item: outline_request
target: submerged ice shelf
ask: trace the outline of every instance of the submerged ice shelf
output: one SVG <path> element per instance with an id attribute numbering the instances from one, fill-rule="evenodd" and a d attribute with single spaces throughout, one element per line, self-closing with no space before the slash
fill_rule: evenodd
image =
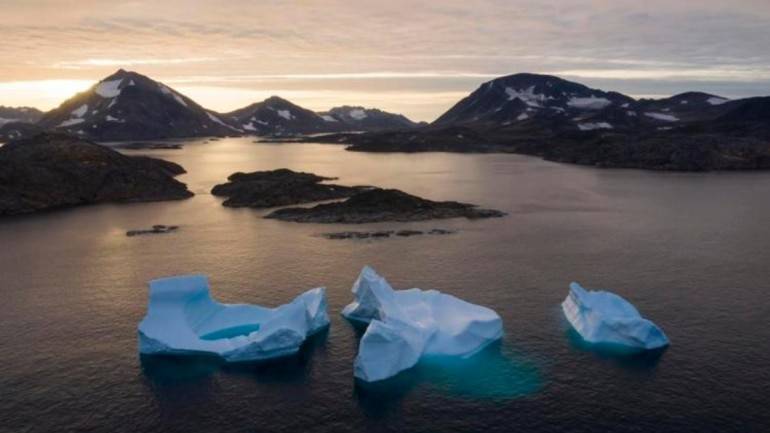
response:
<path id="1" fill-rule="evenodd" d="M 669 344 L 669 340 L 660 328 L 652 322 L 644 318 L 632 304 L 616 294 L 604 291 L 587 291 L 578 284 L 573 282 L 570 286 L 570 292 L 562 304 L 563 312 L 572 326 L 586 342 L 594 344 L 603 344 L 623 346 L 634 349 L 651 350 L 664 347 Z"/>
<path id="2" fill-rule="evenodd" d="M 438 356 L 469 357 L 503 335 L 501 318 L 493 310 L 466 302 L 453 296 L 433 290 L 410 289 L 406 290 L 394 290 L 383 277 L 367 266 L 361 272 L 352 289 L 356 299 L 343 310 L 342 315 L 351 320 L 368 323 L 368 327 L 361 340 L 354 367 L 354 375 L 363 381 L 372 382 L 386 379 L 414 366 L 422 356 Z"/>
<path id="3" fill-rule="evenodd" d="M 151 281 L 147 314 L 138 326 L 139 338 L 139 351 L 144 354 L 208 354 L 217 355 L 230 362 L 264 360 L 296 353 L 306 338 L 329 325 L 325 292 L 324 288 L 311 289 L 298 296 L 290 303 L 274 308 L 243 304 L 223 304 L 211 299 L 207 277 L 200 275 L 165 278 Z"/>

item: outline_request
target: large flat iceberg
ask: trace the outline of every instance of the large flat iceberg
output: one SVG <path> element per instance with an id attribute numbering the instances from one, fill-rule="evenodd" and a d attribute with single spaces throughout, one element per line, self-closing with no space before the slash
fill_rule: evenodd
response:
<path id="1" fill-rule="evenodd" d="M 430 290 L 411 289 L 405 290 L 394 290 L 383 277 L 367 266 L 361 272 L 352 289 L 355 300 L 343 310 L 342 315 L 351 320 L 368 323 L 368 327 L 360 342 L 359 351 L 355 361 L 354 375 L 363 381 L 372 382 L 386 379 L 414 366 L 421 357 L 433 355 L 440 356 L 469 357 L 503 335 L 501 318 L 493 310 L 466 302 L 453 296 Z"/>
<path id="2" fill-rule="evenodd" d="M 563 312 L 570 323 L 586 342 L 594 344 L 603 344 L 624 346 L 632 349 L 651 350 L 666 347 L 670 343 L 663 331 L 651 321 L 644 319 L 633 305 L 618 295 L 604 291 L 587 291 L 578 284 L 573 282 L 570 286 L 570 292 L 562 304 Z"/>
<path id="3" fill-rule="evenodd" d="M 207 277 L 200 275 L 160 278 L 150 282 L 149 302 L 147 314 L 138 326 L 139 340 L 139 351 L 143 354 L 206 354 L 217 355 L 230 362 L 263 360 L 293 354 L 298 350 L 307 337 L 329 325 L 325 292 L 324 288 L 311 289 L 296 298 L 290 303 L 274 308 L 242 304 L 222 304 L 211 299 Z"/>

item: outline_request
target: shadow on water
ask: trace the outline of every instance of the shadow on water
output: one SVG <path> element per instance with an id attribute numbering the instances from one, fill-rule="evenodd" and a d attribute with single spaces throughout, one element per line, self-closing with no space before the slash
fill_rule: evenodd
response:
<path id="1" fill-rule="evenodd" d="M 229 363 L 216 356 L 202 355 L 140 355 L 141 370 L 154 390 L 192 385 L 196 383 L 204 384 L 210 381 L 211 376 L 219 372 L 239 376 L 252 377 L 256 382 L 267 383 L 295 383 L 305 381 L 312 365 L 311 358 L 316 351 L 324 351 L 329 331 L 328 327 L 307 339 L 299 349 L 298 353 L 288 356 L 264 361 Z"/>
<path id="2" fill-rule="evenodd" d="M 512 353 L 504 353 L 502 342 L 498 341 L 491 344 L 475 355 L 467 359 L 439 356 L 427 357 L 421 360 L 415 367 L 387 380 L 371 383 L 356 380 L 355 393 L 359 406 L 371 416 L 381 416 L 397 408 L 404 397 L 411 392 L 424 387 L 451 397 L 457 397 L 476 400 L 508 400 L 525 397 L 539 391 L 543 384 L 541 375 L 535 363 L 518 354 Z"/>
<path id="3" fill-rule="evenodd" d="M 567 340 L 572 348 L 589 353 L 602 361 L 607 362 L 630 371 L 641 373 L 648 373 L 653 372 L 659 363 L 666 348 L 651 350 L 643 350 L 635 349 L 620 345 L 612 344 L 594 344 L 585 341 L 574 328 L 570 327 L 565 332 Z"/>

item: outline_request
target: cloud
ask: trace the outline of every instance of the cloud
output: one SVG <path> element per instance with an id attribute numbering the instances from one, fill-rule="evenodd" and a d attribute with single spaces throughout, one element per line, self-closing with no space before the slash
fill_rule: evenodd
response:
<path id="1" fill-rule="evenodd" d="M 332 82 L 355 81 L 381 87 L 383 81 L 434 91 L 468 92 L 492 76 L 524 71 L 564 73 L 587 81 L 616 80 L 625 92 L 635 93 L 631 83 L 660 80 L 694 85 L 730 82 L 763 93 L 770 64 L 770 51 L 766 46 L 770 25 L 770 3 L 766 0 L 701 0 L 694 2 L 663 0 L 565 0 L 545 2 L 541 0 L 446 0 L 439 2 L 357 0 L 353 8 L 348 0 L 265 1 L 229 0 L 226 7 L 214 0 L 185 1 L 181 0 L 116 2 L 85 0 L 63 3 L 54 0 L 0 1 L 3 12 L 3 49 L 5 62 L 0 74 L 0 81 L 67 79 L 96 80 L 120 67 L 131 67 L 153 77 L 172 78 L 199 85 L 216 83 L 232 88 L 238 82 L 257 91 L 282 88 L 281 82 L 304 83 L 311 90 L 341 90 Z M 445 105 L 436 103 L 437 114 Z"/>
<path id="2" fill-rule="evenodd" d="M 82 69 L 96 67 L 120 67 L 122 68 L 129 67 L 155 65 L 172 65 L 207 62 L 215 62 L 222 59 L 210 57 L 202 57 L 198 58 L 185 58 L 131 59 L 121 59 L 99 58 L 88 59 L 72 61 L 61 61 L 53 64 L 53 68 L 70 69 Z"/>

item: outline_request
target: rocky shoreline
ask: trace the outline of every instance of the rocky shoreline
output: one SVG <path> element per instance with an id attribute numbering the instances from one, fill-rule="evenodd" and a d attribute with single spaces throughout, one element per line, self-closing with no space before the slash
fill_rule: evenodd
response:
<path id="1" fill-rule="evenodd" d="M 173 177 L 186 172 L 179 164 L 144 156 L 127 156 L 107 147 L 64 134 L 54 133 L 44 133 L 33 137 L 12 142 L 0 148 L 0 216 L 17 215 L 58 208 L 90 204 L 111 202 L 115 203 L 178 200 L 189 198 L 194 194 Z"/>

